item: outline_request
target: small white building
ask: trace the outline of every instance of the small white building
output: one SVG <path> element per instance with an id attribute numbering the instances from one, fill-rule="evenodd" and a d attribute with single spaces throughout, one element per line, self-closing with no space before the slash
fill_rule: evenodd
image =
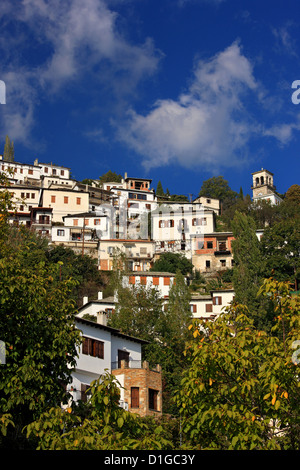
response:
<path id="1" fill-rule="evenodd" d="M 176 276 L 174 273 L 160 272 L 155 272 L 147 271 L 145 272 L 133 272 L 128 275 L 123 277 L 123 283 L 124 287 L 128 287 L 136 285 L 142 285 L 148 288 L 157 288 L 162 298 L 168 298 L 170 289 L 174 282 Z"/>
<path id="2" fill-rule="evenodd" d="M 105 315 L 100 314 L 97 322 L 87 320 L 76 316 L 75 323 L 77 328 L 81 331 L 82 337 L 82 343 L 78 350 L 78 357 L 75 369 L 72 373 L 72 382 L 68 387 L 68 392 L 70 392 L 73 400 L 76 401 L 81 400 L 86 401 L 86 392 L 90 386 L 91 382 L 98 379 L 100 375 L 105 373 L 106 369 L 110 372 L 121 367 L 121 361 L 123 360 L 133 364 L 137 368 L 141 368 L 142 354 L 142 345 L 147 343 L 138 338 L 123 334 L 119 330 L 106 326 Z M 124 398 L 124 390 L 121 389 L 121 406 Z"/>
<path id="3" fill-rule="evenodd" d="M 212 320 L 221 314 L 224 308 L 230 305 L 233 300 L 235 295 L 234 290 L 229 289 L 225 290 L 212 290 L 209 295 L 193 295 L 190 302 L 191 310 L 194 319 L 203 319 Z"/>

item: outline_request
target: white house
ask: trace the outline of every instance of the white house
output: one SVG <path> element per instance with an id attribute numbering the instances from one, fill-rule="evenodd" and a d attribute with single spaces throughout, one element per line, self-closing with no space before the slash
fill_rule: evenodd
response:
<path id="1" fill-rule="evenodd" d="M 177 203 L 164 203 L 157 207 L 151 214 L 151 225 L 152 237 L 156 244 L 156 253 L 161 254 L 164 252 L 179 252 L 183 254 L 191 260 L 192 254 L 192 239 L 196 236 L 200 237 L 206 234 L 214 231 L 214 210 L 206 209 L 199 203 Z"/>
<path id="2" fill-rule="evenodd" d="M 129 287 L 135 285 L 142 285 L 146 287 L 151 288 L 149 287 L 157 288 L 162 298 L 168 298 L 171 286 L 172 286 L 176 276 L 174 273 L 160 272 L 155 272 L 147 271 L 145 272 L 131 272 L 130 275 L 124 276 L 123 281 L 124 287 Z"/>
<path id="3" fill-rule="evenodd" d="M 221 314 L 224 308 L 225 307 L 230 305 L 233 300 L 235 295 L 234 290 L 229 289 L 225 290 L 212 290 L 209 295 L 193 295 L 190 302 L 191 310 L 194 319 L 205 319 L 212 320 Z"/>
<path id="4" fill-rule="evenodd" d="M 132 361 L 134 365 L 141 365 L 142 357 L 142 346 L 146 341 L 123 334 L 118 330 L 107 326 L 103 320 L 103 316 L 100 320 L 102 323 L 91 321 L 76 316 L 75 322 L 76 326 L 81 332 L 83 341 L 78 350 L 78 357 L 75 369 L 72 373 L 72 383 L 68 386 L 68 390 L 71 394 L 74 401 L 82 400 L 86 400 L 85 393 L 91 383 L 107 370 L 110 372 L 120 366 L 120 360 Z M 121 402 L 123 393 L 121 389 Z"/>

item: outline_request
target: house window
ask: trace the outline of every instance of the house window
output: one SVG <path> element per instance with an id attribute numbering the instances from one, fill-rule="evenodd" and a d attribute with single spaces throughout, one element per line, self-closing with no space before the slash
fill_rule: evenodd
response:
<path id="1" fill-rule="evenodd" d="M 168 285 L 166 286 L 170 285 L 170 277 L 164 277 L 164 285 Z"/>
<path id="2" fill-rule="evenodd" d="M 94 225 L 100 225 L 100 219 L 94 219 Z"/>
<path id="3" fill-rule="evenodd" d="M 220 260 L 220 261 L 222 267 L 226 267 L 226 260 Z"/>
<path id="4" fill-rule="evenodd" d="M 130 353 L 127 351 L 122 350 L 118 350 L 118 368 L 121 368 L 121 362 L 122 360 L 126 361 L 127 365 L 129 362 L 129 357 Z"/>
<path id="5" fill-rule="evenodd" d="M 48 173 L 48 167 L 45 167 L 44 169 L 45 173 Z"/>
<path id="6" fill-rule="evenodd" d="M 52 171 L 52 175 L 56 175 L 56 169 L 53 169 Z"/>
<path id="7" fill-rule="evenodd" d="M 69 198 L 66 196 L 64 196 L 64 203 L 67 204 L 68 204 L 68 202 Z"/>
<path id="8" fill-rule="evenodd" d="M 157 276 L 153 277 L 153 285 L 154 285 L 158 286 L 159 284 L 159 278 L 160 277 Z"/>
<path id="9" fill-rule="evenodd" d="M 63 229 L 59 229 L 61 230 L 57 230 L 57 236 L 64 236 L 65 232 Z"/>
<path id="10" fill-rule="evenodd" d="M 147 210 L 151 210 L 151 204 L 146 204 L 145 206 Z"/>
<path id="11" fill-rule="evenodd" d="M 222 305 L 222 297 L 220 296 L 215 296 L 217 297 L 213 297 L 213 305 Z"/>
<path id="12" fill-rule="evenodd" d="M 61 170 L 61 176 L 64 176 L 64 170 Z"/>
<path id="13" fill-rule="evenodd" d="M 149 409 L 158 411 L 158 391 L 153 389 L 150 389 L 150 387 L 148 392 L 149 400 Z"/>
<path id="14" fill-rule="evenodd" d="M 89 225 L 89 219 L 84 219 L 84 225 L 87 226 Z"/>
<path id="15" fill-rule="evenodd" d="M 26 198 L 30 199 L 28 198 L 30 198 L 30 193 L 26 193 Z"/>
<path id="16" fill-rule="evenodd" d="M 33 175 L 33 170 L 31 169 L 29 169 L 28 172 L 29 175 Z"/>
<path id="17" fill-rule="evenodd" d="M 142 285 L 146 285 L 146 277 L 140 277 L 140 284 Z"/>
<path id="18" fill-rule="evenodd" d="M 73 219 L 73 226 L 78 226 L 78 219 Z"/>
<path id="19" fill-rule="evenodd" d="M 210 260 L 206 260 L 206 268 L 210 268 Z"/>
<path id="20" fill-rule="evenodd" d="M 213 307 L 212 304 L 206 304 L 205 306 L 205 310 L 207 313 L 211 313 L 213 311 Z"/>
<path id="21" fill-rule="evenodd" d="M 35 199 L 35 193 L 31 193 L 31 198 L 34 199 Z"/>
<path id="22" fill-rule="evenodd" d="M 212 241 L 208 241 L 207 244 L 207 249 L 212 249 L 213 247 L 213 242 Z"/>
<path id="23" fill-rule="evenodd" d="M 53 196 L 52 194 L 51 199 L 51 203 L 55 203 L 56 201 L 56 196 Z"/>
<path id="24" fill-rule="evenodd" d="M 104 359 L 104 342 L 91 338 L 83 337 L 82 353 L 86 355 L 88 355 L 99 358 Z"/>
<path id="25" fill-rule="evenodd" d="M 23 191 L 21 194 L 21 198 L 24 199 L 25 197 L 25 193 Z"/>
<path id="26" fill-rule="evenodd" d="M 190 308 L 192 313 L 196 313 L 197 311 L 197 306 L 195 304 L 191 304 L 193 305 L 190 305 Z"/>
<path id="27" fill-rule="evenodd" d="M 135 276 L 129 276 L 129 284 L 130 284 L 134 285 L 135 283 Z"/>
<path id="28" fill-rule="evenodd" d="M 131 387 L 131 408 L 139 408 L 139 387 Z"/>
<path id="29" fill-rule="evenodd" d="M 81 204 L 81 198 L 77 197 L 76 200 L 76 204 L 79 205 Z"/>

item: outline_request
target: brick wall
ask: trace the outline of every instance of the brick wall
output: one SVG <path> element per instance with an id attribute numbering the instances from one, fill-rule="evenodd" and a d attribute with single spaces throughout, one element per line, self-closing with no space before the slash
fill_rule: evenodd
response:
<path id="1" fill-rule="evenodd" d="M 162 382 L 161 369 L 159 365 L 156 366 L 156 370 L 149 370 L 149 364 L 145 361 L 144 361 L 141 368 L 134 368 L 126 367 L 126 362 L 122 360 L 121 368 L 113 370 L 111 371 L 118 379 L 118 375 L 123 375 L 124 379 L 124 401 L 128 403 L 128 408 L 130 412 L 136 413 L 142 416 L 147 416 L 151 415 L 158 416 L 162 415 Z M 138 387 L 139 391 L 138 407 L 132 407 L 131 398 L 131 387 Z M 149 409 L 149 393 L 156 396 L 155 401 L 155 409 Z"/>

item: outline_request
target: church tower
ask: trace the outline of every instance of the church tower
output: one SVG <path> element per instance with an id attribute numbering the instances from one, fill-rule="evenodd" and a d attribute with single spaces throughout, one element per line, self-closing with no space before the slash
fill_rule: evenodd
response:
<path id="1" fill-rule="evenodd" d="M 255 201 L 263 199 L 269 201 L 273 204 L 279 204 L 282 200 L 276 193 L 276 186 L 274 185 L 273 178 L 274 174 L 269 171 L 262 168 L 261 170 L 256 172 L 252 173 L 253 182 L 251 187 L 253 194 L 253 201 Z"/>

